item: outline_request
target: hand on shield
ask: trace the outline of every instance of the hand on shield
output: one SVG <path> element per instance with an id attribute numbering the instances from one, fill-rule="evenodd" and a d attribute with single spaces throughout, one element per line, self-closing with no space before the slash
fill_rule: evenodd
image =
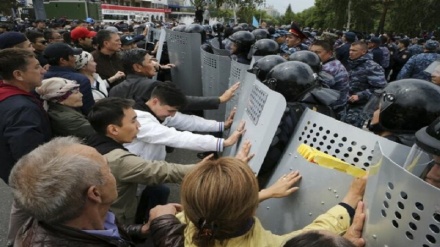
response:
<path id="1" fill-rule="evenodd" d="M 224 103 L 229 101 L 234 95 L 236 90 L 239 88 L 240 82 L 236 82 L 235 84 L 228 89 L 219 97 L 220 103 Z"/>
<path id="2" fill-rule="evenodd" d="M 228 117 L 225 121 L 224 124 L 224 128 L 225 130 L 230 128 L 233 122 L 234 117 L 236 112 L 236 107 L 234 107 L 231 111 L 229 116 Z"/>
<path id="3" fill-rule="evenodd" d="M 342 236 L 347 239 L 351 242 L 357 247 L 364 247 L 365 245 L 365 241 L 362 237 L 362 232 L 364 224 L 365 218 L 365 213 L 363 212 L 364 206 L 364 202 L 360 201 L 357 206 L 352 225 L 348 228 L 347 232 Z"/>
<path id="4" fill-rule="evenodd" d="M 241 121 L 239 125 L 235 131 L 224 141 L 224 147 L 227 147 L 235 144 L 243 133 L 244 134 L 245 130 L 246 132 L 245 126 L 245 122 L 243 121 Z"/>
<path id="5" fill-rule="evenodd" d="M 161 65 L 160 64 L 160 68 L 165 70 L 166 69 L 170 69 L 175 67 L 175 64 L 173 64 L 169 63 L 171 64 Z"/>
<path id="6" fill-rule="evenodd" d="M 294 171 L 284 175 L 274 183 L 274 184 L 267 188 L 260 191 L 259 196 L 259 198 L 260 202 L 267 199 L 272 198 L 280 198 L 285 197 L 295 192 L 300 188 L 298 187 L 293 187 L 293 185 L 297 183 L 302 177 L 299 173 L 298 171 Z"/>
<path id="7" fill-rule="evenodd" d="M 246 140 L 243 144 L 239 151 L 236 155 L 235 158 L 239 159 L 244 162 L 247 163 L 253 158 L 255 154 L 248 154 L 250 153 L 251 143 L 249 140 Z"/>
<path id="8" fill-rule="evenodd" d="M 342 202 L 347 204 L 353 208 L 354 210 L 358 204 L 358 202 L 362 200 L 365 190 L 367 180 L 367 176 L 366 176 L 359 178 L 355 178 L 352 182 L 352 183 L 348 192 L 342 201 Z"/>

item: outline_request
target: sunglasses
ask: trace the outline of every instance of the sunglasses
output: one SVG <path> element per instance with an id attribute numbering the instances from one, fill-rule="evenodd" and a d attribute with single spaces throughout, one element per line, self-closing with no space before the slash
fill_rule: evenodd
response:
<path id="1" fill-rule="evenodd" d="M 37 42 L 40 43 L 44 45 L 48 43 L 48 41 L 44 40 Z"/>

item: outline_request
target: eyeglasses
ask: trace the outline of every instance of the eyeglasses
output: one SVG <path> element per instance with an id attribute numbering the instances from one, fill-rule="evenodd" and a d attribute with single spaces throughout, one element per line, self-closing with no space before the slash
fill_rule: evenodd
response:
<path id="1" fill-rule="evenodd" d="M 44 45 L 48 43 L 48 41 L 44 40 L 37 42 L 40 43 Z"/>

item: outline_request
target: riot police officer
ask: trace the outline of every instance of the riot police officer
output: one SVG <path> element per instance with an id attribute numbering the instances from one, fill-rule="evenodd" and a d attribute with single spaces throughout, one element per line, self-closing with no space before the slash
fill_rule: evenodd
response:
<path id="1" fill-rule="evenodd" d="M 248 55 L 248 59 L 252 59 L 252 56 L 261 56 L 274 55 L 278 54 L 279 48 L 278 44 L 273 40 L 269 39 L 260 39 L 255 42 L 252 46 Z"/>
<path id="2" fill-rule="evenodd" d="M 323 87 L 318 83 L 310 66 L 302 62 L 296 61 L 288 61 L 277 65 L 270 71 L 263 83 L 273 90 L 278 92 L 284 96 L 287 102 L 287 106 L 273 141 L 265 158 L 258 175 L 260 186 L 264 186 L 274 169 L 293 135 L 295 127 L 305 109 L 309 108 L 329 116 L 336 117 L 331 105 L 338 99 L 339 95 L 337 91 Z"/>
<path id="3" fill-rule="evenodd" d="M 404 145 L 411 146 L 415 143 L 414 135 L 416 131 L 434 121 L 440 114 L 440 105 L 436 103 L 440 97 L 440 88 L 434 84 L 423 80 L 415 79 L 404 79 L 389 83 L 389 84 L 369 101 L 364 110 L 368 116 L 370 111 L 374 111 L 372 118 L 368 125 L 369 130 L 383 137 Z"/>
<path id="4" fill-rule="evenodd" d="M 253 64 L 252 68 L 247 71 L 254 74 L 255 74 L 257 78 L 260 82 L 263 82 L 266 78 L 267 74 L 269 73 L 272 68 L 279 64 L 286 62 L 287 60 L 282 57 L 278 55 L 268 55 L 258 60 Z"/>
<path id="5" fill-rule="evenodd" d="M 255 43 L 255 37 L 251 32 L 247 31 L 238 31 L 233 34 L 228 38 L 230 39 L 232 43 L 231 48 L 231 58 L 236 61 L 240 63 L 246 64 L 250 64 L 251 60 L 248 57 L 248 55 L 252 45 Z"/>

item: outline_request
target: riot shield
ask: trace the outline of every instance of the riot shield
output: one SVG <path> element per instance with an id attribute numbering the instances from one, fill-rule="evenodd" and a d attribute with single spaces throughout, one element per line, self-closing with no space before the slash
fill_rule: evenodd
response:
<path id="1" fill-rule="evenodd" d="M 430 247 L 439 246 L 440 242 L 440 189 L 430 185 L 412 174 L 386 156 L 387 155 L 377 147 L 377 153 L 380 158 L 378 164 L 371 168 L 364 197 L 366 218 L 363 230 L 363 237 L 366 241 L 366 247 L 387 246 L 417 246 Z"/>
<path id="2" fill-rule="evenodd" d="M 240 98 L 242 102 L 246 99 L 242 97 L 240 97 L 240 94 L 243 90 L 244 85 L 246 76 L 252 76 L 251 74 L 247 72 L 249 65 L 238 63 L 237 61 L 231 60 L 231 68 L 229 74 L 229 87 L 236 83 L 237 82 L 241 82 L 239 87 L 235 93 L 235 95 L 230 101 L 226 103 L 226 113 L 225 118 L 228 118 L 227 117 L 233 108 L 238 106 Z M 253 84 L 253 79 L 249 77 L 249 82 Z M 241 118 L 241 115 L 236 114 L 235 118 Z"/>
<path id="3" fill-rule="evenodd" d="M 202 89 L 200 49 L 201 43 L 201 37 L 199 33 L 189 33 L 177 32 L 166 29 L 167 37 L 166 39 L 168 47 L 170 62 L 176 65 L 176 67 L 171 69 L 172 79 L 182 90 L 186 95 L 195 96 L 202 96 Z"/>
<path id="4" fill-rule="evenodd" d="M 166 37 L 166 33 L 165 29 L 161 29 L 160 32 L 160 34 L 158 42 L 158 47 L 156 55 L 156 60 L 160 63 L 162 57 L 162 53 L 164 44 Z M 157 75 L 152 78 L 155 80 L 157 79 Z"/>
<path id="5" fill-rule="evenodd" d="M 157 42 L 160 38 L 161 33 L 163 29 L 149 28 L 148 33 L 147 41 L 153 43 L 155 43 L 156 40 Z"/>
<path id="6" fill-rule="evenodd" d="M 306 160 L 297 152 L 297 147 L 303 143 L 343 160 L 360 168 L 367 169 L 374 163 L 373 154 L 376 142 L 381 143 L 387 155 L 397 160 L 399 164 L 403 165 L 410 148 L 393 142 L 371 133 L 336 120 L 311 110 L 307 109 L 296 126 L 295 133 L 268 183 L 270 186 L 286 173 L 298 170 L 302 176 L 302 180 L 298 184 L 300 190 L 291 196 L 280 199 L 270 199 L 261 203 L 257 214 L 264 226 L 276 234 L 282 234 L 302 228 L 312 222 L 315 218 L 340 202 L 347 192 L 353 177 L 341 172 L 321 167 Z"/>
<path id="7" fill-rule="evenodd" d="M 245 80 L 242 83 L 239 103 L 237 107 L 237 111 L 232 125 L 230 130 L 235 130 L 241 121 L 246 121 L 246 132 L 237 144 L 227 148 L 223 151 L 224 156 L 235 156 L 242 144 L 244 140 L 249 140 L 252 145 L 251 152 L 255 154 L 254 158 L 248 163 L 252 169 L 257 175 L 277 129 L 279 123 L 286 107 L 286 101 L 282 95 L 270 89 L 256 79 L 254 75 L 249 73 Z"/>
<path id="8" fill-rule="evenodd" d="M 229 81 L 229 76 L 231 64 L 231 59 L 228 57 L 211 54 L 201 49 L 202 73 L 202 82 L 203 96 L 220 96 L 224 91 L 228 89 Z M 204 110 L 204 118 L 220 121 L 225 121 L 225 111 L 226 107 L 225 104 L 221 104 L 218 110 Z"/>

